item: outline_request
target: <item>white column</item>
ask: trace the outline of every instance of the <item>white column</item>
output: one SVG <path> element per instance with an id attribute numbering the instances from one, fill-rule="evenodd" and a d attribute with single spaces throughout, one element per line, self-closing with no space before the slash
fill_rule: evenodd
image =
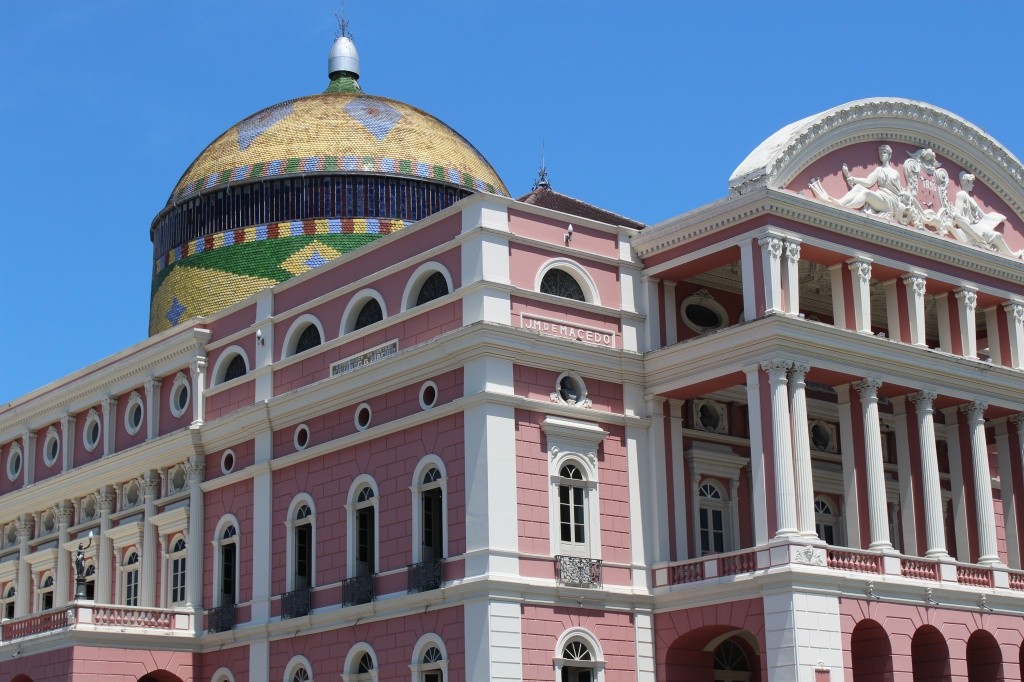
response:
<path id="1" fill-rule="evenodd" d="M 972 467 L 975 486 L 975 495 L 979 554 L 978 564 L 999 564 L 1000 560 L 998 555 L 991 480 L 985 430 L 984 412 L 987 407 L 986 403 L 976 401 L 960 406 L 961 411 L 967 416 L 970 433 Z"/>
<path id="2" fill-rule="evenodd" d="M 846 315 L 845 292 L 844 267 L 844 263 L 838 263 L 833 265 L 829 266 L 831 290 L 831 295 L 833 310 L 834 326 L 841 329 L 849 329 Z"/>
<path id="3" fill-rule="evenodd" d="M 54 589 L 54 605 L 58 607 L 66 605 L 68 601 L 71 584 L 70 565 L 70 554 L 65 546 L 70 539 L 69 530 L 73 515 L 71 507 L 62 504 L 56 514 L 58 533 L 56 575 Z"/>
<path id="4" fill-rule="evenodd" d="M 36 451 L 37 433 L 30 431 L 24 431 L 21 436 L 22 446 L 22 453 L 24 477 L 24 487 L 34 484 L 34 469 L 36 458 Z"/>
<path id="5" fill-rule="evenodd" d="M 114 511 L 115 501 L 115 496 L 108 491 L 101 490 L 98 496 L 98 504 L 100 515 L 100 533 L 95 539 L 98 543 L 98 562 L 95 586 L 95 601 L 100 604 L 112 604 L 111 591 L 113 563 L 113 552 L 110 540 L 107 535 L 112 526 L 110 515 Z"/>
<path id="6" fill-rule="evenodd" d="M 509 288 L 510 278 L 508 227 L 509 218 L 506 206 L 482 199 L 474 201 L 464 208 L 461 215 L 462 221 L 461 261 L 462 287 L 469 289 L 463 297 L 463 322 L 468 325 L 474 322 L 487 321 L 502 324 L 512 324 Z"/>
<path id="7" fill-rule="evenodd" d="M 145 382 L 146 410 L 147 440 L 151 440 L 159 436 L 160 395 L 161 381 L 155 377 L 151 377 Z"/>
<path id="8" fill-rule="evenodd" d="M 637 682 L 656 682 L 656 677 L 655 635 L 653 613 L 648 607 L 636 606 L 633 611 L 636 653 Z"/>
<path id="9" fill-rule="evenodd" d="M 749 439 L 750 446 L 752 502 L 751 511 L 753 518 L 754 540 L 755 546 L 764 546 L 769 540 L 766 511 L 768 502 L 767 498 L 765 460 L 762 432 L 762 423 L 759 366 L 745 367 Z"/>
<path id="10" fill-rule="evenodd" d="M 806 399 L 806 386 L 805 377 L 810 368 L 807 364 L 794 363 L 790 370 L 788 387 L 791 406 L 791 425 L 796 501 L 797 528 L 804 537 L 818 540 L 815 525 L 814 493 Z"/>
<path id="11" fill-rule="evenodd" d="M 203 570 L 204 548 L 204 504 L 201 486 L 205 473 L 205 462 L 196 456 L 186 463 L 187 480 L 189 487 L 189 496 L 186 572 L 186 604 L 197 612 L 196 623 L 197 635 L 202 629 L 202 619 L 199 615 L 203 608 Z"/>
<path id="12" fill-rule="evenodd" d="M 933 403 L 937 395 L 933 392 L 923 391 L 909 396 L 915 408 L 918 429 L 921 464 L 923 502 L 926 536 L 926 546 L 925 557 L 947 557 L 942 496 L 934 424 Z"/>
<path id="13" fill-rule="evenodd" d="M 643 311 L 646 316 L 645 326 L 646 344 L 646 350 L 654 350 L 661 347 L 660 328 L 660 318 L 661 308 L 659 304 L 658 285 L 660 279 L 643 275 L 642 279 L 645 301 L 645 310 Z"/>
<path id="14" fill-rule="evenodd" d="M 1003 303 L 1003 308 L 1006 314 L 1008 330 L 1009 347 L 1012 367 L 1016 369 L 1024 369 L 1024 304 L 1014 301 Z"/>
<path id="15" fill-rule="evenodd" d="M 689 559 L 688 548 L 687 495 L 685 480 L 685 460 L 683 454 L 683 441 L 682 434 L 684 401 L 669 399 L 670 433 L 670 443 L 673 466 L 672 492 L 674 504 L 674 533 L 676 544 L 676 560 Z"/>
<path id="16" fill-rule="evenodd" d="M 786 360 L 775 359 L 761 363 L 761 367 L 769 376 L 772 412 L 773 455 L 776 504 L 776 538 L 781 538 L 798 535 L 792 449 L 791 422 L 787 386 L 787 373 L 792 363 Z"/>
<path id="17" fill-rule="evenodd" d="M 906 400 L 903 395 L 891 399 L 894 414 L 893 427 L 896 445 L 897 466 L 901 513 L 900 517 L 903 542 L 901 549 L 905 555 L 919 556 L 916 519 L 917 507 L 913 486 L 912 468 L 906 409 Z"/>
<path id="18" fill-rule="evenodd" d="M 784 285 L 784 308 L 787 313 L 794 316 L 799 315 L 799 276 L 800 240 L 788 237 L 785 241 L 785 259 L 783 271 Z"/>
<path id="19" fill-rule="evenodd" d="M 867 378 L 852 385 L 859 392 L 863 414 L 864 430 L 865 470 L 867 483 L 870 535 L 870 549 L 892 550 L 889 529 L 887 504 L 877 392 L 883 382 L 873 378 Z"/>
<path id="20" fill-rule="evenodd" d="M 814 682 L 823 679 L 816 674 L 817 669 L 829 670 L 831 677 L 823 678 L 836 682 L 844 679 L 843 638 L 837 634 L 842 631 L 839 603 L 839 597 L 821 590 L 803 590 L 790 586 L 786 588 L 765 586 L 762 597 L 764 613 L 764 633 L 766 649 L 772 653 L 764 658 L 767 675 L 764 682 Z"/>
<path id="21" fill-rule="evenodd" d="M 783 240 L 773 236 L 764 236 L 757 241 L 761 247 L 762 267 L 762 285 L 765 301 L 765 314 L 784 312 L 782 297 L 781 260 L 784 249 L 784 244 Z"/>
<path id="22" fill-rule="evenodd" d="M 841 464 L 842 468 L 844 510 L 843 517 L 848 547 L 855 548 L 862 548 L 859 515 L 858 511 L 860 507 L 857 480 L 857 468 L 853 430 L 852 407 L 850 399 L 850 384 L 844 384 L 836 387 L 839 425 Z"/>
<path id="23" fill-rule="evenodd" d="M 667 280 L 663 280 L 664 294 L 664 313 L 666 336 L 665 345 L 675 345 L 678 341 L 677 321 L 679 317 L 679 313 L 676 304 L 676 282 Z"/>
<path id="24" fill-rule="evenodd" d="M 154 472 L 149 474 L 144 482 L 144 508 L 143 539 L 141 575 L 139 595 L 139 602 L 142 607 L 156 607 L 156 583 L 158 554 L 157 547 L 158 540 L 156 526 L 150 521 L 156 512 L 155 503 L 160 487 L 160 479 Z"/>
<path id="25" fill-rule="evenodd" d="M 885 296 L 887 320 L 887 333 L 888 337 L 897 341 L 904 342 L 903 333 L 901 328 L 898 304 L 899 295 L 898 288 L 898 283 L 896 279 L 884 281 L 883 286 Z"/>
<path id="26" fill-rule="evenodd" d="M 948 458 L 950 471 L 951 494 L 953 508 L 954 534 L 956 546 L 956 557 L 959 561 L 966 562 L 971 561 L 968 528 L 968 519 L 963 472 L 963 459 L 961 455 L 959 425 L 959 410 L 955 407 L 943 410 Z"/>
<path id="27" fill-rule="evenodd" d="M 664 407 L 665 399 L 658 396 L 645 396 L 650 423 L 648 434 L 649 451 L 648 455 L 652 487 L 648 490 L 654 495 L 653 510 L 655 514 L 653 528 L 656 534 L 652 554 L 647 558 L 650 563 L 669 561 L 669 533 L 667 473 L 666 460 L 665 423 Z"/>
<path id="28" fill-rule="evenodd" d="M 1013 483 L 1009 437 L 1009 427 L 1008 420 L 1004 418 L 995 422 L 994 427 L 997 450 L 1000 487 L 1008 565 L 1014 568 L 1021 568 L 1020 549 L 1016 509 L 1016 493 Z"/>
<path id="29" fill-rule="evenodd" d="M 745 320 L 750 321 L 758 318 L 756 303 L 756 291 L 761 283 L 757 282 L 754 273 L 754 249 L 751 241 L 745 241 L 740 244 L 740 260 L 743 295 L 743 311 Z"/>
<path id="30" fill-rule="evenodd" d="M 871 312 L 870 285 L 872 270 L 872 262 L 865 259 L 852 259 L 846 262 L 851 274 L 851 278 L 855 324 L 855 330 L 862 333 L 871 334 Z"/>
<path id="31" fill-rule="evenodd" d="M 74 465 L 74 450 L 75 438 L 74 434 L 76 419 L 74 415 L 66 412 L 62 415 L 61 422 L 63 465 L 63 471 L 68 471 L 72 469 Z"/>
<path id="32" fill-rule="evenodd" d="M 252 580 L 252 623 L 263 623 L 270 619 L 271 582 L 271 563 L 273 558 L 270 539 L 272 532 L 272 473 L 269 466 L 272 457 L 273 447 L 272 432 L 268 430 L 261 430 L 254 435 L 254 460 L 256 465 L 253 480 L 253 499 L 252 559 L 253 563 Z"/>
<path id="33" fill-rule="evenodd" d="M 205 378 L 207 363 L 206 357 L 200 356 L 195 358 L 192 364 L 192 373 L 193 419 L 192 423 L 195 425 L 201 425 L 205 419 L 205 390 L 206 382 Z"/>
<path id="34" fill-rule="evenodd" d="M 927 280 L 925 276 L 917 273 L 912 273 L 902 277 L 905 289 L 910 331 L 909 343 L 920 346 L 927 346 L 925 319 L 925 297 Z"/>
<path id="35" fill-rule="evenodd" d="M 255 297 L 256 308 L 255 321 L 257 326 L 253 334 L 255 338 L 255 350 L 253 364 L 253 369 L 265 368 L 273 363 L 274 336 L 273 299 L 272 290 L 268 288 L 260 291 Z M 254 402 L 259 403 L 273 397 L 273 375 L 271 371 L 258 373 L 254 385 Z"/>
<path id="36" fill-rule="evenodd" d="M 977 358 L 976 306 L 977 302 L 977 292 L 972 288 L 964 287 L 953 292 L 957 302 L 962 353 L 964 357 Z"/>
<path id="37" fill-rule="evenodd" d="M 485 596 L 469 600 L 464 605 L 465 662 L 466 678 L 471 680 L 520 681 L 524 679 L 523 666 L 522 609 L 520 602 L 512 600 L 505 601 L 491 600 Z"/>
<path id="38" fill-rule="evenodd" d="M 31 566 L 26 559 L 30 552 L 29 545 L 33 528 L 33 524 L 29 515 L 25 515 L 17 521 L 17 536 L 19 545 L 18 573 L 15 600 L 15 618 L 26 615 L 30 612 L 31 580 Z"/>
<path id="39" fill-rule="evenodd" d="M 948 292 L 944 292 L 935 295 L 935 302 L 936 316 L 939 335 L 939 347 L 941 351 L 948 353 L 952 353 L 952 329 L 949 315 Z"/>
<path id="40" fill-rule="evenodd" d="M 990 360 L 993 365 L 1004 366 L 1011 366 L 1008 362 L 1004 361 L 1002 346 L 999 333 L 998 310 L 998 306 L 991 306 L 984 309 L 985 323 L 986 327 L 988 351 Z"/>
<path id="41" fill-rule="evenodd" d="M 116 408 L 117 402 L 115 397 L 107 396 L 101 400 L 103 455 L 105 457 L 114 453 L 115 449 L 116 419 Z"/>

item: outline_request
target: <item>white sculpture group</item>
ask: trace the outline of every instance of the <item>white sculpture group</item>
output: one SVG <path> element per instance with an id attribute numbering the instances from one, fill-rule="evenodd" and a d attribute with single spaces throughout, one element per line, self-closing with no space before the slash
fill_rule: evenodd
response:
<path id="1" fill-rule="evenodd" d="M 971 195 L 975 179 L 973 175 L 964 171 L 959 174 L 960 189 L 951 205 L 948 196 L 949 174 L 937 161 L 934 151 L 925 147 L 911 154 L 903 166 L 907 187 L 902 186 L 899 172 L 892 162 L 892 148 L 885 143 L 878 148 L 880 165 L 863 178 L 854 177 L 845 163 L 842 167 L 842 173 L 850 189 L 842 198 L 830 197 L 818 178 L 808 185 L 816 197 L 843 206 L 921 229 L 932 228 L 941 236 L 950 235 L 962 242 L 992 249 L 1002 254 L 1015 258 L 1021 258 L 1024 251 L 1014 251 L 1007 244 L 1002 234 L 995 229 L 1007 219 L 998 212 L 986 213 Z"/>

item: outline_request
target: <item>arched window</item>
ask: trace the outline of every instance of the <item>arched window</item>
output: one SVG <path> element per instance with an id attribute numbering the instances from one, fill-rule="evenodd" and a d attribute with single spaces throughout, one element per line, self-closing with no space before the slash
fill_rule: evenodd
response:
<path id="1" fill-rule="evenodd" d="M 377 505 L 378 501 L 375 483 L 367 477 L 359 477 L 350 491 L 348 508 L 350 533 L 349 550 L 350 555 L 349 566 L 349 576 L 361 576 L 375 574 L 378 570 L 378 546 L 377 542 L 378 532 Z"/>
<path id="2" fill-rule="evenodd" d="M 95 600 L 96 568 L 95 564 L 91 563 L 86 566 L 84 573 L 85 581 L 85 599 L 90 600 Z"/>
<path id="3" fill-rule="evenodd" d="M 552 450 L 549 462 L 549 514 L 551 534 L 551 553 L 555 557 L 560 581 L 570 578 L 569 583 L 586 586 L 600 581 L 596 561 L 601 558 L 598 472 L 596 450 L 604 432 L 599 429 L 594 433 L 585 433 L 586 438 L 594 438 L 593 451 L 579 452 L 582 441 L 561 441 L 569 437 L 557 430 L 561 425 L 550 425 L 555 430 L 548 432 L 548 447 Z"/>
<path id="4" fill-rule="evenodd" d="M 432 634 L 421 636 L 414 649 L 413 657 L 410 667 L 413 673 L 413 679 L 419 682 L 441 682 L 445 681 L 448 664 L 447 652 L 441 640 Z"/>
<path id="5" fill-rule="evenodd" d="M 415 472 L 412 488 L 414 521 L 413 528 L 413 563 L 442 560 L 446 553 L 447 511 L 445 506 L 447 481 L 443 464 L 436 456 L 430 456 L 420 463 Z"/>
<path id="6" fill-rule="evenodd" d="M 359 330 L 384 319 L 383 311 L 379 302 L 375 299 L 371 297 L 361 308 L 356 318 L 353 330 Z"/>
<path id="7" fill-rule="evenodd" d="M 320 333 L 315 325 L 310 324 L 300 333 L 296 342 L 295 353 L 301 353 L 307 350 L 311 349 L 320 345 L 322 341 Z"/>
<path id="8" fill-rule="evenodd" d="M 340 334 L 347 334 L 384 320 L 387 316 L 387 309 L 383 297 L 377 292 L 371 289 L 365 289 L 354 294 L 349 300 L 343 314 L 340 330 Z"/>
<path id="9" fill-rule="evenodd" d="M 414 305 L 418 306 L 444 296 L 450 293 L 447 280 L 443 273 L 439 272 L 434 272 L 428 276 L 419 289 Z"/>
<path id="10" fill-rule="evenodd" d="M 840 532 L 841 528 L 838 508 L 831 498 L 819 494 L 815 499 L 814 503 L 815 515 L 815 527 L 818 537 L 828 545 L 835 545 L 840 544 Z"/>
<path id="11" fill-rule="evenodd" d="M 296 319 L 292 324 L 285 337 L 285 342 L 283 346 L 283 357 L 289 357 L 307 351 L 320 345 L 323 341 L 324 335 L 318 319 L 312 315 L 305 314 Z"/>
<path id="12" fill-rule="evenodd" d="M 139 553 L 134 549 L 130 549 L 125 555 L 124 564 L 122 568 L 122 603 L 127 606 L 139 606 L 139 581 L 140 577 L 139 566 Z"/>
<path id="13" fill-rule="evenodd" d="M 39 610 L 48 610 L 53 608 L 54 604 L 54 579 L 52 574 L 45 574 L 40 584 L 38 597 L 39 601 Z"/>
<path id="14" fill-rule="evenodd" d="M 216 385 L 236 379 L 243 376 L 248 373 L 249 369 L 248 359 L 244 350 L 239 346 L 232 346 L 225 350 L 218 359 L 212 375 L 212 384 Z"/>
<path id="15" fill-rule="evenodd" d="M 3 610 L 3 619 L 14 619 L 15 609 L 15 604 L 16 590 L 14 584 L 10 584 L 5 587 L 2 598 Z"/>
<path id="16" fill-rule="evenodd" d="M 559 472 L 560 481 L 558 487 L 559 521 L 559 535 L 562 551 L 567 554 L 584 555 L 588 537 L 584 479 L 580 466 L 572 462 L 568 462 L 560 467 Z"/>
<path id="17" fill-rule="evenodd" d="M 718 485 L 709 481 L 705 481 L 698 487 L 698 534 L 700 545 L 700 553 L 704 555 L 725 552 L 729 546 L 727 530 L 729 526 L 728 511 L 728 500 Z"/>
<path id="18" fill-rule="evenodd" d="M 582 288 L 578 281 L 570 274 L 564 270 L 556 268 L 552 268 L 545 273 L 541 280 L 539 290 L 542 293 L 549 294 L 578 301 L 586 301 L 586 297 Z"/>
<path id="19" fill-rule="evenodd" d="M 289 520 L 290 541 L 289 546 L 289 562 L 290 570 L 289 591 L 296 590 L 308 590 L 314 586 L 315 526 L 315 517 L 312 505 L 312 500 L 306 496 L 302 496 L 293 502 Z"/>
<path id="20" fill-rule="evenodd" d="M 376 682 L 378 678 L 378 668 L 376 656 L 372 649 L 366 644 L 360 644 L 351 649 L 345 661 L 342 677 L 343 682 Z"/>
<path id="21" fill-rule="evenodd" d="M 713 662 L 714 678 L 715 682 L 747 682 L 750 678 L 750 664 L 743 648 L 732 639 L 726 639 L 714 650 Z"/>
<path id="22" fill-rule="evenodd" d="M 170 552 L 168 556 L 169 572 L 167 604 L 172 605 L 184 604 L 186 600 L 186 543 L 184 537 L 179 535 L 172 542 Z"/>
<path id="23" fill-rule="evenodd" d="M 214 597 L 216 606 L 228 606 L 238 603 L 238 571 L 239 541 L 237 525 L 233 517 L 228 517 L 220 521 L 217 528 L 215 546 L 215 573 L 214 577 L 215 591 Z"/>
<path id="24" fill-rule="evenodd" d="M 565 632 L 559 639 L 554 659 L 557 677 L 561 682 L 596 682 L 603 680 L 604 668 L 603 655 L 597 641 L 589 631 L 579 628 Z"/>
<path id="25" fill-rule="evenodd" d="M 312 668 L 310 662 L 303 656 L 294 656 L 285 668 L 284 682 L 313 682 Z"/>

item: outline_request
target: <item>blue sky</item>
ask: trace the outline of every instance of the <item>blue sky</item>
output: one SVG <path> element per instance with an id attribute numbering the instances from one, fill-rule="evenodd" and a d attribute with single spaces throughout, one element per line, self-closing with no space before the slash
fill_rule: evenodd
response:
<path id="1" fill-rule="evenodd" d="M 931 102 L 981 126 L 1019 157 L 1024 156 L 1024 129 L 1021 122 L 1021 35 L 1024 3 L 859 3 L 560 0 L 347 0 L 347 11 L 362 60 L 364 90 L 422 107 L 461 132 L 486 156 L 515 195 L 527 192 L 536 175 L 543 141 L 553 188 L 651 224 L 724 196 L 732 170 L 761 140 L 788 123 L 845 102 L 869 96 L 899 96 Z M 245 116 L 277 102 L 323 90 L 339 0 L 178 0 L 171 2 L 108 0 L 101 2 L 27 2 L 6 4 L 0 31 L 0 201 L 5 255 L 0 275 L 0 405 L 143 339 L 147 333 L 151 254 L 148 225 L 189 163 L 219 134 Z"/>

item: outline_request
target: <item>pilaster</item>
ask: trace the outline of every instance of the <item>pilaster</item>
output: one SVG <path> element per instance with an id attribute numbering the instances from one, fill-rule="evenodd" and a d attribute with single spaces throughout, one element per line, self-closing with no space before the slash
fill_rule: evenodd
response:
<path id="1" fill-rule="evenodd" d="M 507 288 L 510 284 L 510 272 L 508 238 L 508 214 L 505 206 L 480 200 L 468 206 L 462 211 L 462 233 L 473 235 L 464 239 L 461 246 L 462 287 L 480 283 L 494 284 L 499 286 L 474 286 L 463 298 L 463 324 L 485 321 L 511 325 L 511 307 L 510 296 Z"/>
<path id="2" fill-rule="evenodd" d="M 954 520 L 956 549 L 956 558 L 962 562 L 970 562 L 971 558 L 969 541 L 968 518 L 963 471 L 963 459 L 960 446 L 959 425 L 959 410 L 955 407 L 942 410 L 946 434 L 947 455 L 950 471 L 950 478 Z"/>
<path id="3" fill-rule="evenodd" d="M 762 284 L 765 300 L 765 314 L 785 312 L 782 297 L 782 257 L 785 249 L 783 240 L 774 236 L 766 236 L 759 239 L 757 243 L 761 246 L 762 268 L 763 277 Z"/>
<path id="4" fill-rule="evenodd" d="M 72 521 L 73 513 L 72 507 L 66 503 L 62 503 L 57 510 L 56 515 L 58 534 L 56 574 L 54 588 L 54 607 L 60 607 L 66 605 L 68 601 L 71 582 L 70 567 L 70 555 L 65 545 L 70 541 L 69 529 Z"/>
<path id="5" fill-rule="evenodd" d="M 115 504 L 115 495 L 108 489 L 99 491 L 98 498 L 98 505 L 100 517 L 100 532 L 96 540 L 98 544 L 98 551 L 97 574 L 95 586 L 95 602 L 111 604 L 111 594 L 113 558 L 113 550 L 108 534 L 112 526 L 111 514 L 114 510 Z"/>
<path id="6" fill-rule="evenodd" d="M 800 310 L 799 289 L 800 240 L 789 237 L 784 242 L 785 258 L 783 264 L 782 278 L 783 302 L 786 313 L 794 316 L 798 315 Z"/>
<path id="7" fill-rule="evenodd" d="M 156 584 L 158 548 L 157 528 L 152 522 L 152 518 L 156 513 L 155 503 L 159 493 L 160 485 L 160 480 L 156 472 L 150 472 L 144 482 L 144 511 L 142 559 L 139 599 L 140 606 L 152 608 L 157 606 L 156 601 Z"/>
<path id="8" fill-rule="evenodd" d="M 743 302 L 744 319 L 749 321 L 757 318 L 758 314 L 756 302 L 756 290 L 760 283 L 756 281 L 754 262 L 754 249 L 752 241 L 745 240 L 740 245 L 740 256 Z"/>
<path id="9" fill-rule="evenodd" d="M 35 482 L 34 477 L 34 472 L 36 457 L 36 449 L 37 435 L 34 431 L 24 430 L 21 436 L 22 441 L 24 480 L 25 487 L 32 485 Z"/>
<path id="10" fill-rule="evenodd" d="M 671 488 L 674 507 L 674 530 L 676 549 L 674 560 L 681 560 L 689 558 L 688 543 L 687 491 L 685 481 L 685 463 L 682 434 L 684 401 L 669 399 L 670 439 L 673 478 Z"/>
<path id="11" fill-rule="evenodd" d="M 954 292 L 957 305 L 962 353 L 964 357 L 977 358 L 977 342 L 976 319 L 977 290 L 971 287 L 962 287 Z"/>
<path id="12" fill-rule="evenodd" d="M 887 320 L 887 333 L 888 337 L 894 340 L 903 342 L 905 341 L 899 313 L 899 282 L 895 278 L 882 283 L 885 296 Z"/>
<path id="13" fill-rule="evenodd" d="M 769 542 L 769 533 L 767 515 L 763 510 L 767 510 L 767 480 L 761 407 L 760 367 L 755 365 L 742 368 L 746 377 L 746 388 L 748 411 L 748 424 L 750 452 L 753 527 L 754 531 L 754 542 L 756 546 L 763 546 Z"/>
<path id="14" fill-rule="evenodd" d="M 70 471 L 74 465 L 74 459 L 75 431 L 76 419 L 73 414 L 66 412 L 62 415 L 61 422 L 61 432 L 62 438 L 61 449 L 63 457 L 63 461 L 62 465 L 63 471 Z"/>
<path id="15" fill-rule="evenodd" d="M 872 272 L 872 262 L 867 259 L 852 259 L 846 262 L 851 274 L 851 281 L 853 298 L 855 330 L 861 333 L 872 334 L 871 321 L 872 323 L 871 312 L 870 287 Z"/>
<path id="16" fill-rule="evenodd" d="M 157 438 L 160 433 L 160 389 L 162 384 L 161 380 L 155 377 L 149 377 L 145 383 L 147 440 L 151 440 Z"/>
<path id="17" fill-rule="evenodd" d="M 918 503 L 914 493 L 905 396 L 899 396 L 891 399 L 894 415 L 893 425 L 896 444 L 897 467 L 901 512 L 901 531 L 903 542 L 901 549 L 903 553 L 913 556 L 919 556 L 916 519 Z"/>
<path id="18" fill-rule="evenodd" d="M 1024 369 L 1024 303 L 1012 301 L 1003 304 L 1003 308 L 1006 314 L 1011 367 L 1018 369 Z"/>
<path id="19" fill-rule="evenodd" d="M 468 601 L 464 607 L 464 619 L 466 650 L 466 679 L 474 680 L 517 681 L 524 680 L 523 667 L 522 608 L 519 602 L 493 600 L 485 597 Z"/>
<path id="20" fill-rule="evenodd" d="M 927 285 L 926 276 L 916 273 L 911 273 L 903 277 L 909 321 L 909 342 L 914 345 L 921 346 L 927 346 L 925 320 L 925 296 Z"/>
<path id="21" fill-rule="evenodd" d="M 679 319 L 679 314 L 676 303 L 676 282 L 668 280 L 662 280 L 662 284 L 664 292 L 664 309 L 665 331 L 666 335 L 665 346 L 677 344 L 678 340 L 677 320 Z"/>
<path id="22" fill-rule="evenodd" d="M 30 609 L 31 585 L 31 566 L 26 558 L 30 554 L 29 545 L 34 525 L 29 515 L 23 515 L 16 523 L 16 529 L 19 546 L 18 571 L 17 584 L 15 599 L 15 618 L 27 615 Z"/>
<path id="23" fill-rule="evenodd" d="M 860 502 L 856 475 L 857 467 L 855 452 L 852 406 L 850 399 L 850 384 L 844 384 L 836 387 L 839 424 L 841 462 L 843 481 L 843 495 L 845 508 L 855 510 L 860 509 Z M 847 543 L 852 548 L 862 548 L 859 513 L 843 514 Z"/>
<path id="24" fill-rule="evenodd" d="M 192 367 L 192 386 L 193 424 L 198 426 L 203 424 L 205 419 L 205 394 L 207 361 L 206 357 L 198 356 L 193 360 Z"/>
<path id="25" fill-rule="evenodd" d="M 101 400 L 103 456 L 106 457 L 114 453 L 115 447 L 116 421 L 116 410 L 117 402 L 115 397 L 111 396 L 106 396 Z"/>
<path id="26" fill-rule="evenodd" d="M 1018 524 L 1016 511 L 1017 507 L 1016 492 L 1013 481 L 1008 419 L 1002 418 L 994 422 L 994 426 L 1000 484 L 1000 496 L 1002 505 L 1004 528 L 1007 556 L 1007 564 L 1013 568 L 1021 568 L 1021 561 Z"/>
<path id="27" fill-rule="evenodd" d="M 186 463 L 187 481 L 189 488 L 189 498 L 186 573 L 186 604 L 201 615 L 203 607 L 203 565 L 204 543 L 204 502 L 201 487 L 205 474 L 205 462 L 197 457 L 193 457 Z M 197 615 L 196 620 L 197 635 L 202 629 L 201 616 Z"/>

